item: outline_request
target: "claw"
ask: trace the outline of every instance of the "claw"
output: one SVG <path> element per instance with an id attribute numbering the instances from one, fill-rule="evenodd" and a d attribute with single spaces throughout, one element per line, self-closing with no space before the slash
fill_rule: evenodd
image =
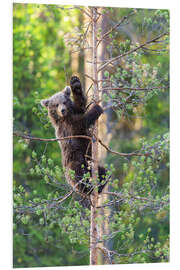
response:
<path id="1" fill-rule="evenodd" d="M 70 85 L 72 89 L 73 90 L 77 92 L 77 93 L 81 93 L 81 84 L 80 79 L 76 76 L 72 76 L 70 81 Z"/>
<path id="2" fill-rule="evenodd" d="M 77 82 L 78 83 L 80 83 L 80 79 L 76 76 L 72 76 L 70 82 L 71 85 Z"/>

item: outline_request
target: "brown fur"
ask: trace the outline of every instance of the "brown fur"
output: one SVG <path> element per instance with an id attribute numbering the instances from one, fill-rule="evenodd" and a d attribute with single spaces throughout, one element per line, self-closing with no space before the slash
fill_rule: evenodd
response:
<path id="1" fill-rule="evenodd" d="M 71 79 L 70 84 L 71 88 L 67 87 L 62 91 L 45 100 L 42 100 L 40 103 L 48 109 L 48 114 L 52 124 L 55 129 L 56 137 L 59 138 L 77 135 L 91 136 L 91 133 L 89 129 L 95 122 L 103 112 L 102 108 L 98 105 L 94 105 L 89 111 L 86 111 L 87 100 L 78 77 L 74 76 Z M 88 171 L 91 176 L 91 169 L 88 164 L 89 160 L 87 159 L 86 155 L 91 156 L 91 149 L 90 140 L 83 138 L 70 138 L 70 139 L 59 141 L 59 143 L 62 153 L 62 160 L 65 171 L 66 178 L 69 184 L 77 191 L 81 193 L 91 193 L 94 188 L 87 177 L 85 182 L 82 183 L 83 175 L 88 173 Z M 106 172 L 103 167 L 99 167 L 99 178 L 100 182 L 104 180 Z M 105 183 L 101 184 L 99 182 L 98 189 L 99 194 L 105 185 Z M 71 100 L 70 95 L 71 90 L 72 92 L 74 101 Z M 74 173 L 74 177 L 72 177 L 71 171 L 75 172 Z"/>

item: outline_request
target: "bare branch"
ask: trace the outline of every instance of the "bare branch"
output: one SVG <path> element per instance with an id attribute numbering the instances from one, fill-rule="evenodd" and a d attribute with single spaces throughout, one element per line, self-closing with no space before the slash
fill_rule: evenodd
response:
<path id="1" fill-rule="evenodd" d="M 71 190 L 70 192 L 66 194 L 63 198 L 61 197 L 62 198 L 57 198 L 49 200 L 45 200 L 41 202 L 36 203 L 32 202 L 30 203 L 33 205 L 29 206 L 18 206 L 14 208 L 16 210 L 17 208 L 17 212 L 19 208 L 22 213 L 22 209 L 32 209 L 36 207 L 44 204 L 48 204 L 50 205 L 52 203 L 57 202 L 55 203 L 60 204 L 64 201 L 71 196 L 74 191 L 75 190 Z"/>
<path id="2" fill-rule="evenodd" d="M 78 135 L 70 136 L 59 138 L 46 139 L 42 138 L 29 136 L 24 134 L 20 134 L 16 132 L 13 132 L 13 135 L 16 136 L 26 139 L 31 140 L 36 140 L 46 142 L 50 142 L 67 140 L 73 138 L 82 138 L 90 140 L 92 140 L 92 138 L 88 136 L 82 135 Z"/>
<path id="3" fill-rule="evenodd" d="M 94 78 L 93 77 L 88 75 L 89 74 L 84 74 L 84 76 L 88 78 L 94 82 L 95 82 Z"/>
<path id="4" fill-rule="evenodd" d="M 89 29 L 92 24 L 91 20 L 88 24 L 88 26 L 87 26 L 84 34 L 83 35 L 84 39 L 85 39 L 89 31 Z"/>
<path id="5" fill-rule="evenodd" d="M 108 207 L 114 205 L 118 205 L 116 204 L 120 203 L 124 201 L 124 199 L 120 199 L 118 200 L 113 200 L 107 203 L 97 207 L 97 208 L 101 208 Z M 105 194 L 104 191 L 103 194 Z"/>
<path id="6" fill-rule="evenodd" d="M 86 8 L 82 8 L 78 6 L 74 6 L 74 8 L 76 8 L 80 10 L 85 14 L 91 19 L 92 19 L 91 13 L 90 15 L 88 12 L 84 9 Z"/>
<path id="7" fill-rule="evenodd" d="M 138 254 L 149 252 L 151 251 L 149 250 L 141 250 L 130 253 L 125 254 L 121 254 L 114 251 L 108 250 L 107 248 L 103 247 L 104 251 L 104 253 L 105 251 L 107 255 L 108 253 L 108 257 L 111 255 L 115 255 L 119 257 L 129 257 L 134 256 Z"/>
<path id="8" fill-rule="evenodd" d="M 158 87 L 157 85 L 157 87 L 141 88 L 125 87 L 120 87 L 112 88 L 114 87 L 110 88 L 111 87 L 99 89 L 99 91 L 112 91 L 110 90 L 123 91 L 127 90 L 134 91 L 151 91 L 155 89 L 162 89 L 165 87 Z"/>
<path id="9" fill-rule="evenodd" d="M 146 201 L 152 203 L 160 203 L 161 205 L 163 204 L 167 204 L 167 202 L 165 201 L 161 201 L 155 200 L 145 197 L 137 196 L 131 193 L 128 193 L 129 196 L 134 199 L 139 200 Z M 129 197 L 124 195 L 124 194 L 113 192 L 106 192 L 105 194 L 111 195 L 122 199 L 122 200 L 124 199 L 128 199 Z"/>
<path id="10" fill-rule="evenodd" d="M 80 138 L 87 139 L 91 141 L 92 141 L 92 137 L 83 135 L 79 135 L 69 136 L 61 138 L 56 139 L 58 138 L 47 139 L 36 137 L 29 136 L 24 134 L 20 134 L 16 132 L 13 132 L 13 135 L 16 136 L 29 140 L 34 140 L 46 142 L 52 142 L 56 141 L 67 140 L 73 138 Z M 129 153 L 123 153 L 117 152 L 112 150 L 106 145 L 98 138 L 97 137 L 97 141 L 108 151 L 114 154 L 116 154 L 124 157 L 137 156 L 148 156 L 151 154 L 149 153 L 135 153 L 137 152 Z"/>
<path id="11" fill-rule="evenodd" d="M 122 54 L 109 60 L 104 64 L 99 67 L 98 72 L 102 71 L 105 68 L 110 64 L 111 64 L 117 60 L 118 60 L 123 57 L 136 51 L 151 43 L 156 42 L 156 41 L 164 36 L 168 35 L 170 33 L 166 32 L 164 33 L 163 33 L 160 35 L 156 37 L 151 40 L 147 41 L 139 46 L 133 49 L 128 51 L 128 52 Z"/>
<path id="12" fill-rule="evenodd" d="M 71 51 L 71 53 L 76 53 L 82 51 L 82 48 L 79 49 Z M 88 50 L 93 48 L 91 47 L 86 47 L 88 48 L 83 48 L 83 50 Z"/>
<path id="13" fill-rule="evenodd" d="M 120 155 L 120 156 L 124 157 L 139 156 L 150 156 L 150 153 L 138 153 L 134 152 L 130 153 L 123 153 L 117 152 L 112 150 L 106 145 L 98 138 L 97 139 L 102 146 L 108 151 L 114 154 Z"/>
<path id="14" fill-rule="evenodd" d="M 100 40 L 98 40 L 97 47 L 98 47 L 100 43 L 104 40 L 104 38 L 114 31 L 116 29 L 126 20 L 131 16 L 135 14 L 136 12 L 133 11 L 133 12 L 128 15 L 123 17 L 120 22 L 115 25 L 107 32 L 103 35 L 102 36 Z"/>
<path id="15" fill-rule="evenodd" d="M 78 9 L 82 11 L 84 13 L 89 17 L 92 18 L 92 16 L 84 9 L 86 8 L 82 8 L 79 6 L 67 7 L 57 6 L 57 8 L 64 10 L 69 10 Z"/>
<path id="16" fill-rule="evenodd" d="M 111 109 L 115 109 L 121 106 L 122 106 L 122 102 L 118 102 L 117 104 L 109 105 L 105 107 L 103 107 L 103 111 L 105 111 Z"/>
<path id="17" fill-rule="evenodd" d="M 101 251 L 105 256 L 106 257 L 108 258 L 109 264 L 112 264 L 112 251 L 111 251 L 104 247 L 98 246 L 98 249 L 102 250 Z"/>
<path id="18" fill-rule="evenodd" d="M 69 197 L 71 196 L 74 191 L 73 189 L 72 191 L 71 191 L 65 195 L 62 199 L 58 200 L 58 204 L 62 203 L 64 201 Z"/>

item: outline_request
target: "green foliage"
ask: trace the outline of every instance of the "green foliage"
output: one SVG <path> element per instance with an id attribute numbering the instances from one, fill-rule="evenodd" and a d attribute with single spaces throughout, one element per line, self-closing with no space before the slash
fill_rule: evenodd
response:
<path id="1" fill-rule="evenodd" d="M 142 152 L 149 153 L 148 157 L 142 156 L 134 158 L 130 164 L 124 162 L 123 167 L 124 178 L 121 188 L 117 187 L 118 181 L 115 180 L 112 185 L 111 190 L 116 192 L 118 191 L 120 202 L 116 207 L 110 221 L 111 235 L 107 236 L 110 242 L 113 238 L 114 247 L 113 249 L 127 255 L 122 259 L 117 258 L 117 262 L 121 263 L 140 262 L 150 262 L 152 258 L 154 262 L 164 262 L 169 260 L 169 241 L 168 237 L 169 231 L 169 226 L 168 222 L 169 214 L 169 184 L 168 180 L 169 154 L 169 135 L 165 134 L 164 136 L 158 136 L 149 142 L 143 141 L 141 145 Z M 164 221 L 164 227 L 162 224 Z"/>
<path id="2" fill-rule="evenodd" d="M 84 247 L 73 246 L 71 242 L 63 235 L 57 221 L 62 216 L 56 212 L 46 208 L 48 201 L 62 197 L 65 191 L 64 175 L 61 165 L 61 159 L 58 144 L 42 144 L 14 138 L 14 161 L 13 165 L 14 177 L 14 206 L 15 210 L 14 225 L 14 267 L 28 267 L 66 265 L 87 264 L 88 262 L 86 254 L 76 263 L 77 252 L 82 252 Z M 40 106 L 40 100 L 61 90 L 65 85 L 65 76 L 64 67 L 70 73 L 69 54 L 64 41 L 64 34 L 69 31 L 77 24 L 78 20 L 70 20 L 66 24 L 63 17 L 68 16 L 68 12 L 59 10 L 56 6 L 50 6 L 34 4 L 13 4 L 13 79 L 14 95 L 13 99 L 14 121 L 14 128 L 35 136 L 44 137 L 44 133 L 48 137 L 54 137 L 54 132 L 47 118 L 47 114 L 46 109 Z M 64 246 L 59 246 L 62 241 Z M 78 14 L 77 10 L 74 14 Z"/>
<path id="3" fill-rule="evenodd" d="M 109 146 L 119 152 L 133 152 L 138 150 L 142 155 L 125 159 L 109 153 L 106 160 L 109 180 L 109 189 L 113 194 L 103 202 L 104 210 L 110 207 L 111 215 L 100 215 L 102 209 L 98 209 L 99 214 L 96 221 L 99 226 L 105 223 L 109 224 L 110 233 L 103 235 L 100 241 L 104 241 L 111 249 L 115 263 L 126 263 L 167 262 L 169 258 L 169 139 L 168 131 L 169 107 L 168 97 L 169 71 L 168 38 L 162 38 L 166 45 L 158 44 L 153 44 L 146 49 L 140 49 L 131 54 L 128 53 L 144 42 L 167 30 L 169 26 L 169 12 L 165 10 L 137 10 L 130 20 L 131 29 L 126 22 L 108 36 L 107 53 L 111 58 L 123 54 L 127 54 L 115 68 L 104 70 L 104 78 L 111 80 L 111 88 L 122 87 L 132 89 L 121 91 L 104 91 L 103 98 L 104 103 L 110 103 L 117 107 L 108 124 L 114 132 Z M 14 138 L 13 188 L 14 200 L 14 220 L 13 224 L 14 238 L 14 267 L 22 267 L 82 265 L 88 265 L 89 247 L 90 209 L 83 205 L 83 199 L 74 194 L 62 202 L 63 198 L 70 190 L 65 180 L 64 171 L 61 165 L 61 154 L 57 143 L 47 143 Z M 32 4 L 13 4 L 13 77 L 14 95 L 13 99 L 14 121 L 14 128 L 34 136 L 50 138 L 54 137 L 54 132 L 48 119 L 46 109 L 40 106 L 40 100 L 61 90 L 65 85 L 65 73 L 70 73 L 70 49 L 83 47 L 83 32 L 79 19 L 80 11 L 76 9 L 61 9 L 60 6 Z M 134 9 L 120 9 L 109 8 L 103 9 L 103 13 L 116 20 L 131 13 Z M 80 43 L 73 43 L 73 39 L 78 33 Z M 136 91 L 132 88 L 146 88 L 151 91 Z M 88 173 L 84 175 L 85 183 L 90 176 Z M 74 179 L 74 171 L 69 171 L 70 176 Z M 109 87 L 105 80 L 103 87 Z M 74 34 L 69 38 L 69 32 Z M 99 29 L 98 36 L 102 35 Z"/>

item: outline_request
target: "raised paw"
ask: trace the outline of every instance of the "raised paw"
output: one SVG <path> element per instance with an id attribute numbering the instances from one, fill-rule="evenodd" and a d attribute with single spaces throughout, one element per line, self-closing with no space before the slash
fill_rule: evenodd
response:
<path id="1" fill-rule="evenodd" d="M 80 79 L 76 76 L 72 76 L 70 82 L 70 84 L 72 91 L 78 94 L 82 93 L 82 89 Z"/>

